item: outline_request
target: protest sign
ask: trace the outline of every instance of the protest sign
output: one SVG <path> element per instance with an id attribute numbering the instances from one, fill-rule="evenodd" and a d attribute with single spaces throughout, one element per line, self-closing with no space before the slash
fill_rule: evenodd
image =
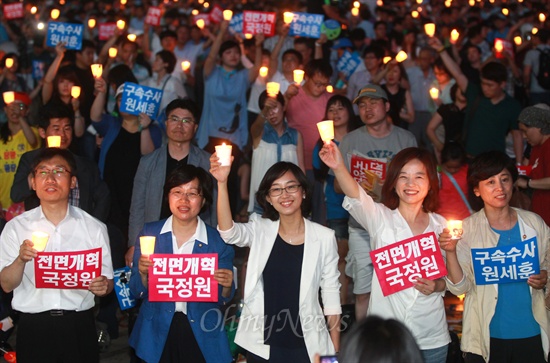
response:
<path id="1" fill-rule="evenodd" d="M 160 25 L 161 17 L 161 9 L 158 7 L 153 7 L 153 6 L 148 8 L 147 14 L 144 21 L 147 24 L 154 26 L 158 26 Z"/>
<path id="2" fill-rule="evenodd" d="M 125 267 L 114 270 L 114 288 L 119 304 L 121 310 L 126 310 L 136 306 L 136 301 L 131 292 L 129 286 L 129 282 L 131 275 L 131 271 L 129 267 L 125 265 Z"/>
<path id="3" fill-rule="evenodd" d="M 290 25 L 289 36 L 294 36 L 314 38 L 319 38 L 321 34 L 321 28 L 324 19 L 324 15 L 319 14 L 315 14 L 296 12 L 298 13 L 294 13 L 294 17 L 292 22 Z"/>
<path id="4" fill-rule="evenodd" d="M 275 28 L 276 14 L 273 12 L 249 11 L 243 11 L 243 34 L 250 34 L 254 35 L 259 34 L 263 34 L 268 37 L 275 35 Z"/>
<path id="5" fill-rule="evenodd" d="M 80 50 L 82 46 L 83 32 L 84 28 L 82 24 L 77 24 L 58 22 L 49 22 L 48 24 L 46 44 L 49 47 L 54 47 L 61 42 L 65 43 L 65 48 L 73 50 Z"/>
<path id="6" fill-rule="evenodd" d="M 3 6 L 3 10 L 5 19 L 10 20 L 22 18 L 24 17 L 23 4 L 23 2 L 16 2 L 18 3 L 6 4 Z"/>
<path id="7" fill-rule="evenodd" d="M 159 110 L 160 104 L 162 97 L 163 91 L 159 89 L 140 85 L 129 82 L 125 82 L 120 108 L 120 112 L 124 112 L 129 114 L 136 115 L 143 113 L 147 114 L 150 118 L 155 118 Z"/>
<path id="8" fill-rule="evenodd" d="M 116 28 L 116 23 L 112 22 L 114 23 L 103 23 L 99 24 L 98 29 L 99 35 L 98 33 L 99 39 L 100 40 L 107 40 L 111 38 L 115 33 Z"/>
<path id="9" fill-rule="evenodd" d="M 338 61 L 337 66 L 337 71 L 341 73 L 345 76 L 346 80 L 349 80 L 350 77 L 355 71 L 362 61 L 359 55 L 355 53 L 350 52 L 346 50 L 343 54 Z"/>

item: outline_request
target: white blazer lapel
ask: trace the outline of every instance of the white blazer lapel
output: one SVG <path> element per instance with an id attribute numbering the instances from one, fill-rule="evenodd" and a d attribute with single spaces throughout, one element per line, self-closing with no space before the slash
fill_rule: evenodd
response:
<path id="1" fill-rule="evenodd" d="M 321 242 L 313 223 L 306 219 L 304 219 L 305 223 L 305 235 L 304 252 L 300 284 L 300 293 L 299 300 L 300 306 L 305 303 L 305 299 L 308 295 L 309 289 L 313 286 L 317 286 L 319 285 L 313 282 L 318 264 Z"/>
<path id="2" fill-rule="evenodd" d="M 258 240 L 254 242 L 250 251 L 251 255 L 249 258 L 249 264 L 246 270 L 250 271 L 250 276 L 247 276 L 247 285 L 249 284 L 250 288 L 247 292 L 252 293 L 260 280 L 272 250 L 279 228 L 279 221 L 271 222 L 273 221 L 264 221 L 260 220 L 259 224 L 267 223 L 267 226 L 259 226 L 258 230 L 262 231 L 257 236 Z M 251 260 L 256 262 L 255 266 L 250 265 Z M 267 227 L 269 228 L 262 228 Z"/>

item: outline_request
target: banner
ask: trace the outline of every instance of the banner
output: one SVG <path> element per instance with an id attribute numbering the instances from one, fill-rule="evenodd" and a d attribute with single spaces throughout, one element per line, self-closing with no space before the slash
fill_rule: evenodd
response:
<path id="1" fill-rule="evenodd" d="M 319 38 L 321 34 L 321 27 L 325 16 L 320 14 L 316 14 L 304 13 L 299 12 L 294 14 L 294 18 L 290 26 L 289 36 L 294 36 L 314 38 Z"/>
<path id="2" fill-rule="evenodd" d="M 115 33 L 116 27 L 116 23 L 100 23 L 98 26 L 99 40 L 105 40 L 103 41 L 110 39 Z"/>
<path id="3" fill-rule="evenodd" d="M 77 24 L 57 22 L 50 22 L 48 24 L 46 45 L 49 47 L 54 47 L 60 42 L 64 42 L 66 49 L 76 50 L 80 50 L 82 46 L 83 32 L 84 28 L 82 24 Z"/>
<path id="4" fill-rule="evenodd" d="M 214 302 L 218 301 L 218 284 L 213 276 L 218 264 L 218 258 L 217 254 L 189 254 L 185 255 L 163 254 L 154 254 L 150 256 L 153 263 L 149 269 L 149 301 L 178 301 L 201 302 Z"/>
<path id="5" fill-rule="evenodd" d="M 11 4 L 7 4 L 3 6 L 3 10 L 5 19 L 9 20 L 22 18 L 24 17 L 23 4 L 22 2 L 19 2 Z"/>
<path id="6" fill-rule="evenodd" d="M 147 14 L 144 21 L 147 24 L 154 26 L 159 26 L 161 21 L 161 9 L 157 7 L 149 7 L 148 10 Z"/>
<path id="7" fill-rule="evenodd" d="M 125 82 L 120 108 L 120 112 L 123 112 L 134 115 L 138 115 L 143 112 L 153 119 L 155 118 L 159 110 L 160 104 L 162 97 L 163 91 L 159 89 L 143 86 L 129 82 Z"/>
<path id="8" fill-rule="evenodd" d="M 511 245 L 502 247 L 484 248 L 471 249 L 474 274 L 477 285 L 500 284 L 516 282 L 528 279 L 529 276 L 540 273 L 540 269 L 536 236 L 526 241 Z"/>
<path id="9" fill-rule="evenodd" d="M 243 11 L 243 33 L 255 35 L 256 34 L 263 34 L 267 37 L 272 37 L 275 33 L 275 26 L 276 16 L 274 12 L 248 11 Z"/>
<path id="10" fill-rule="evenodd" d="M 131 275 L 131 271 L 129 267 L 125 265 L 125 267 L 114 270 L 114 288 L 119 304 L 121 310 L 126 310 L 136 306 L 136 301 L 131 292 L 129 287 L 129 283 Z M 139 279 L 139 276 L 134 277 Z"/>
<path id="11" fill-rule="evenodd" d="M 372 159 L 363 157 L 358 155 L 352 154 L 350 158 L 350 173 L 356 181 L 375 201 L 379 201 L 381 196 L 382 185 L 386 177 L 387 164 L 384 159 Z"/>
<path id="12" fill-rule="evenodd" d="M 358 54 L 349 52 L 347 49 L 337 63 L 337 71 L 343 73 L 346 79 L 349 80 L 350 76 L 354 73 L 358 66 L 361 64 L 362 60 Z"/>
<path id="13" fill-rule="evenodd" d="M 42 80 L 40 79 L 44 78 L 46 67 L 45 62 L 41 61 L 33 60 L 32 63 L 32 75 L 33 79 L 38 80 Z"/>
<path id="14" fill-rule="evenodd" d="M 243 33 L 243 15 L 244 14 L 241 13 L 237 14 L 233 14 L 233 16 L 230 22 L 229 26 L 229 30 L 231 34 Z"/>
<path id="15" fill-rule="evenodd" d="M 209 18 L 212 23 L 216 24 L 220 23 L 223 19 L 223 10 L 217 3 L 212 9 L 209 14 Z"/>
<path id="16" fill-rule="evenodd" d="M 415 281 L 419 278 L 434 280 L 447 275 L 445 263 L 440 250 L 435 232 L 429 232 L 371 251 L 370 254 L 374 268 L 384 295 L 387 296 L 414 286 Z"/>
<path id="17" fill-rule="evenodd" d="M 83 289 L 87 290 L 92 280 L 101 275 L 102 259 L 102 252 L 101 248 L 90 249 L 90 250 L 66 252 L 38 252 L 38 256 L 34 259 L 35 277 L 35 284 L 37 288 L 74 289 Z"/>
<path id="18" fill-rule="evenodd" d="M 520 176 L 525 176 L 529 177 L 531 175 L 532 167 L 531 165 L 520 165 L 522 166 L 517 166 L 518 174 Z"/>

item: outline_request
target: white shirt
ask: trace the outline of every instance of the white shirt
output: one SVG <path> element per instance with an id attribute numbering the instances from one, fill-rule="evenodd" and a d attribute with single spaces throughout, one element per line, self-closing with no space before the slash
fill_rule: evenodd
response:
<path id="1" fill-rule="evenodd" d="M 199 241 L 207 245 L 208 241 L 206 227 L 203 221 L 197 216 L 198 223 L 194 234 L 180 247 L 178 247 L 177 239 L 173 232 L 173 216 L 170 216 L 166 221 L 161 230 L 160 234 L 171 233 L 172 237 L 172 245 L 173 253 L 178 255 L 187 254 L 192 254 L 194 249 L 195 241 Z M 187 302 L 175 302 L 175 310 L 179 312 L 187 313 Z"/>
<path id="2" fill-rule="evenodd" d="M 77 207 L 69 206 L 65 218 L 56 226 L 45 217 L 41 206 L 26 212 L 7 223 L 0 237 L 0 270 L 11 264 L 19 255 L 20 246 L 26 239 L 31 240 L 33 231 L 40 231 L 48 233 L 50 237 L 45 250 L 47 252 L 58 252 L 81 251 L 99 247 L 102 247 L 102 262 L 101 275 L 113 280 L 113 270 L 107 230 L 106 225 Z M 95 304 L 94 295 L 87 290 L 67 289 L 36 289 L 35 284 L 35 278 L 34 261 L 29 261 L 25 266 L 21 283 L 14 291 L 12 305 L 15 310 L 27 313 L 37 313 L 55 309 L 84 311 L 92 308 Z"/>
<path id="3" fill-rule="evenodd" d="M 158 74 L 154 73 L 153 76 L 144 81 L 142 84 L 146 86 L 155 88 L 163 90 L 161 102 L 159 108 L 159 112 L 165 109 L 168 104 L 175 99 L 180 98 L 184 98 L 188 96 L 184 88 L 183 83 L 179 77 L 170 74 L 166 74 L 159 82 L 158 78 Z"/>
<path id="4" fill-rule="evenodd" d="M 378 315 L 385 319 L 392 318 L 402 322 L 408 327 L 422 350 L 439 348 L 450 342 L 442 294 L 435 292 L 427 296 L 412 287 L 384 297 L 379 281 L 374 272 L 372 280 L 372 288 L 367 315 Z M 360 196 L 357 200 L 346 197 L 342 205 L 369 233 L 371 237 L 371 249 L 381 248 L 402 240 L 413 237 L 412 231 L 405 220 L 397 209 L 392 210 L 380 203 L 376 203 L 360 188 Z M 438 235 L 446 226 L 446 220 L 440 215 L 429 213 L 429 224 L 424 233 L 433 231 Z"/>

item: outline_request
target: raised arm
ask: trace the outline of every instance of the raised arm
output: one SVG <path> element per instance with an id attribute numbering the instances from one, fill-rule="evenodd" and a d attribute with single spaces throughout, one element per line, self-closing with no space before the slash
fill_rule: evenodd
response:
<path id="1" fill-rule="evenodd" d="M 229 196 L 227 182 L 231 166 L 221 166 L 219 159 L 215 152 L 210 158 L 210 163 L 211 165 L 210 172 L 217 181 L 218 187 L 217 212 L 218 216 L 218 226 L 221 231 L 230 230 L 233 226 L 233 220 L 229 200 Z M 233 161 L 233 157 L 231 157 L 231 161 Z"/>
<path id="2" fill-rule="evenodd" d="M 203 68 L 203 72 L 205 79 L 211 74 L 214 69 L 216 65 L 218 53 L 223 40 L 223 36 L 229 25 L 229 21 L 223 20 L 220 24 L 220 28 L 218 33 L 212 45 L 208 56 L 205 61 Z"/>
<path id="3" fill-rule="evenodd" d="M 94 89 L 95 87 L 96 96 L 93 102 L 92 106 L 90 110 L 90 118 L 92 122 L 100 122 L 102 118 L 103 111 L 105 106 L 106 99 L 107 86 L 106 81 L 101 77 L 95 79 Z"/>
<path id="4" fill-rule="evenodd" d="M 264 39 L 264 35 L 262 34 L 257 34 L 255 37 L 255 59 L 253 67 L 248 71 L 249 73 L 248 79 L 250 84 L 251 84 L 255 81 L 258 76 L 260 67 L 261 67 L 262 61 L 262 47 Z"/>
<path id="5" fill-rule="evenodd" d="M 324 144 L 319 154 L 320 158 L 327 166 L 333 170 L 335 177 L 338 182 L 340 188 L 345 195 L 351 198 L 358 198 L 360 190 L 358 185 L 346 168 L 343 158 L 337 146 L 332 141 Z"/>
<path id="6" fill-rule="evenodd" d="M 452 58 L 445 49 L 440 40 L 435 37 L 431 37 L 428 41 L 429 45 L 435 49 L 440 55 L 441 59 L 453 77 L 456 81 L 462 92 L 466 92 L 466 89 L 468 85 L 468 80 L 461 70 L 459 66 Z"/>
<path id="7" fill-rule="evenodd" d="M 278 68 L 279 55 L 284 43 L 290 29 L 289 24 L 284 24 L 280 33 L 279 34 L 279 38 L 272 51 L 270 57 L 269 69 L 267 79 L 271 80 Z"/>
<path id="8" fill-rule="evenodd" d="M 427 124 L 426 132 L 428 137 L 437 151 L 441 152 L 443 148 L 443 144 L 436 135 L 435 131 L 440 124 L 441 124 L 443 120 L 441 116 L 437 111 L 432 117 L 428 125 Z"/>
<path id="9" fill-rule="evenodd" d="M 42 101 L 45 105 L 51 98 L 53 93 L 54 87 L 53 82 L 60 66 L 63 60 L 66 49 L 65 48 L 65 43 L 59 42 L 55 48 L 56 53 L 56 57 L 48 69 L 44 78 L 44 82 L 42 89 Z"/>

